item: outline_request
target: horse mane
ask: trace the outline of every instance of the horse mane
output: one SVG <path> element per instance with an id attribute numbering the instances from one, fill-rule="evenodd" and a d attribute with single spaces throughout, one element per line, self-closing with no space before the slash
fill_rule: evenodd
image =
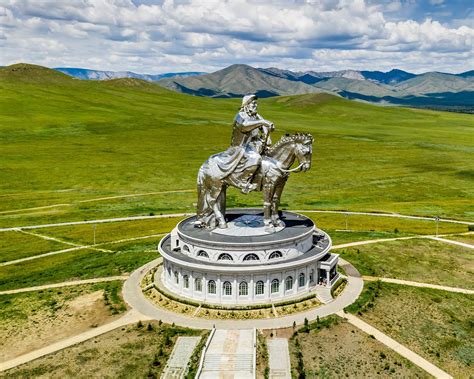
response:
<path id="1" fill-rule="evenodd" d="M 313 137 L 311 134 L 307 133 L 297 133 L 292 135 L 286 134 L 287 135 L 281 137 L 280 140 L 273 145 L 267 150 L 266 155 L 271 156 L 281 148 L 281 147 L 293 142 L 299 142 L 304 144 L 308 144 L 313 142 Z"/>

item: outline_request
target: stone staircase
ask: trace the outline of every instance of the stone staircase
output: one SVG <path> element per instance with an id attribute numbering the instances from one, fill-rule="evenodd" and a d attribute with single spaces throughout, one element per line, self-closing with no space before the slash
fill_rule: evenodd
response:
<path id="1" fill-rule="evenodd" d="M 270 367 L 269 378 L 272 379 L 291 379 L 291 367 L 288 344 L 288 340 L 284 338 L 271 338 L 266 340 L 268 349 L 269 357 L 269 369 Z"/>
<path id="2" fill-rule="evenodd" d="M 161 379 L 182 379 L 186 373 L 189 360 L 191 357 L 194 350 L 200 341 L 201 337 L 178 337 L 178 338 L 171 354 L 161 376 Z"/>
<path id="3" fill-rule="evenodd" d="M 326 287 L 320 286 L 319 285 L 316 289 L 317 298 L 324 304 L 327 304 L 333 301 L 334 300 L 331 294 L 331 289 Z"/>
<path id="4" fill-rule="evenodd" d="M 214 378 L 239 379 L 255 378 L 255 330 L 216 330 L 205 354 L 203 366 L 199 378 L 206 379 Z"/>

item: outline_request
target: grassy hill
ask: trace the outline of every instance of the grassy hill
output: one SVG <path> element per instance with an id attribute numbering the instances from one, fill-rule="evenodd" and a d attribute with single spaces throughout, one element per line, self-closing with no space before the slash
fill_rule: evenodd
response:
<path id="1" fill-rule="evenodd" d="M 121 79 L 100 82 L 79 80 L 42 67 L 20 64 L 0 69 L 0 146 L 2 153 L 0 172 L 0 226 L 10 226 L 51 222 L 194 210 L 196 173 L 201 163 L 211 154 L 225 149 L 229 145 L 232 121 L 241 99 L 217 99 L 190 96 L 170 91 L 155 84 L 135 79 Z M 474 118 L 468 115 L 398 108 L 379 107 L 345 100 L 325 93 L 260 99 L 260 113 L 276 124 L 273 142 L 286 132 L 311 132 L 315 137 L 313 167 L 308 173 L 292 174 L 283 197 L 283 207 L 305 209 L 340 209 L 395 212 L 472 219 L 474 215 L 473 198 L 474 166 L 472 162 Z M 231 189 L 229 199 L 233 205 L 261 205 L 261 194 L 257 193 L 244 197 Z M 137 197 L 108 198 L 142 193 Z M 191 190 L 187 192 L 166 191 Z"/>
<path id="2" fill-rule="evenodd" d="M 272 75 L 268 75 L 262 71 L 246 65 L 236 64 L 210 74 L 206 74 L 192 77 L 163 79 L 159 81 L 160 85 L 173 90 L 202 96 L 225 97 L 233 97 L 248 93 L 259 93 L 260 97 L 266 97 L 280 95 L 289 95 L 297 93 L 311 93 L 320 92 L 322 91 L 304 83 Z"/>

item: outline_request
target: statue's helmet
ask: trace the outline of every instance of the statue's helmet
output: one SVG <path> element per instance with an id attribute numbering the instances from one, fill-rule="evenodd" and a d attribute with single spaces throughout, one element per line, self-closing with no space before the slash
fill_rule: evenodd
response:
<path id="1" fill-rule="evenodd" d="M 252 102 L 253 100 L 257 100 L 257 96 L 254 94 L 248 94 L 250 95 L 245 95 L 242 100 L 242 108 L 246 106 Z"/>

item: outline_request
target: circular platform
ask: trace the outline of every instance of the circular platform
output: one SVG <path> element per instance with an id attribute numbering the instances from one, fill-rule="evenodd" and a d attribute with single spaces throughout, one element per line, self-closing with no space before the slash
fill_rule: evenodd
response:
<path id="1" fill-rule="evenodd" d="M 227 211 L 226 217 L 231 229 L 241 229 L 241 234 L 235 236 L 233 232 L 225 234 L 219 231 L 197 228 L 193 225 L 197 217 L 190 217 L 180 222 L 174 230 L 159 243 L 159 250 L 164 260 L 164 268 L 161 279 L 166 288 L 177 295 L 200 301 L 227 304 L 247 304 L 286 299 L 306 293 L 319 285 L 329 286 L 337 280 L 337 255 L 329 253 L 332 239 L 324 232 L 316 228 L 312 220 L 302 215 L 285 211 L 280 216 L 285 226 L 279 230 L 272 233 L 254 233 L 253 229 L 261 228 L 261 221 L 262 214 L 260 209 L 234 209 Z"/>

